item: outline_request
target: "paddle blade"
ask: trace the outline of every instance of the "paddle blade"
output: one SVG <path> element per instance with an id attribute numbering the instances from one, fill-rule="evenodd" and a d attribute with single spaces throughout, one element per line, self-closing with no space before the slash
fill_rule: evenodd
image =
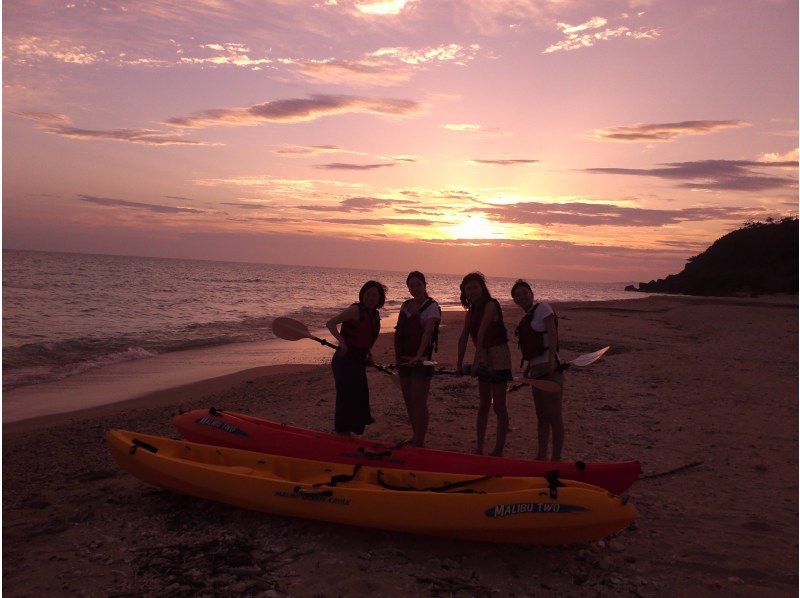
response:
<path id="1" fill-rule="evenodd" d="M 530 386 L 549 393 L 559 392 L 561 390 L 561 386 L 556 382 L 549 380 L 527 378 L 520 376 L 515 376 L 513 382 L 523 385 Z M 516 383 L 515 387 L 511 387 L 516 391 Z"/>
<path id="2" fill-rule="evenodd" d="M 272 332 L 279 338 L 292 341 L 310 338 L 312 337 L 306 325 L 294 319 L 285 317 L 277 317 L 272 324 Z"/>
<path id="3" fill-rule="evenodd" d="M 610 350 L 610 345 L 592 353 L 585 354 L 578 357 L 574 359 L 569 362 L 570 365 L 579 366 L 581 367 L 590 365 L 600 359 L 606 352 Z"/>

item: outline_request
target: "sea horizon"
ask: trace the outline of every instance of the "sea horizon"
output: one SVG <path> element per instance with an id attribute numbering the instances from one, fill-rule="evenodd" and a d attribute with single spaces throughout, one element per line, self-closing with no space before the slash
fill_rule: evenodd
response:
<path id="1" fill-rule="evenodd" d="M 110 257 L 123 257 L 143 259 L 168 260 L 230 264 L 257 265 L 269 265 L 289 267 L 316 268 L 330 270 L 344 269 L 354 271 L 401 273 L 408 274 L 409 270 L 385 268 L 367 268 L 351 267 L 339 268 L 332 266 L 308 264 L 287 263 L 272 261 L 227 260 L 223 259 L 188 258 L 169 256 L 155 256 L 124 253 L 97 252 L 33 249 L 23 249 L 12 247 L 3 247 L 2 252 L 22 252 Z M 605 281 L 588 281 L 572 278 L 541 278 L 530 275 L 523 275 L 518 277 L 530 281 L 559 282 L 563 283 L 616 284 L 624 285 L 639 282 L 632 279 Z M 448 276 L 462 276 L 473 270 L 468 270 L 463 273 L 425 270 L 426 277 L 439 275 Z M 496 278 L 515 278 L 506 276 L 500 276 Z M 492 276 L 486 272 L 480 271 L 487 276 Z"/>

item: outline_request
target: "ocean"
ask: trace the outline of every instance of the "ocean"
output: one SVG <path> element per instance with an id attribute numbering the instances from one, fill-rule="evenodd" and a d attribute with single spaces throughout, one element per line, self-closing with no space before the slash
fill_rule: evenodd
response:
<path id="1" fill-rule="evenodd" d="M 276 316 L 290 316 L 304 321 L 312 330 L 322 328 L 329 317 L 356 300 L 359 288 L 367 279 L 381 280 L 389 289 L 383 315 L 391 315 L 409 295 L 405 283 L 406 272 L 399 272 L 157 258 L 3 250 L 3 389 L 8 389 L 62 378 L 102 365 L 150 357 L 155 354 L 198 347 L 272 339 L 270 323 Z M 607 283 L 531 280 L 537 297 L 555 301 L 588 301 L 643 297 L 622 291 L 626 283 Z M 443 308 L 460 309 L 458 288 L 462 275 L 426 273 L 429 294 L 440 302 Z M 486 280 L 494 295 L 505 300 L 514 279 L 490 277 Z"/>

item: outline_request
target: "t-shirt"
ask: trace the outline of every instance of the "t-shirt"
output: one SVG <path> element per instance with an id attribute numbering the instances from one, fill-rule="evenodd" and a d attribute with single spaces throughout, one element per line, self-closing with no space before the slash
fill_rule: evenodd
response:
<path id="1" fill-rule="evenodd" d="M 550 305 L 546 302 L 542 301 L 539 304 L 534 313 L 531 323 L 531 328 L 535 331 L 540 332 L 544 332 L 544 344 L 549 347 L 550 344 L 544 320 L 549 316 L 554 314 L 554 312 Z M 532 364 L 547 363 L 549 360 L 549 349 L 542 354 L 533 358 L 530 362 Z"/>
<path id="2" fill-rule="evenodd" d="M 432 319 L 437 319 L 441 320 L 442 314 L 439 304 L 435 300 L 431 300 L 428 306 L 423 310 L 419 312 L 420 321 L 423 327 L 425 327 L 428 321 Z M 413 300 L 408 300 L 403 305 L 401 309 L 408 318 L 414 313 L 412 310 Z"/>

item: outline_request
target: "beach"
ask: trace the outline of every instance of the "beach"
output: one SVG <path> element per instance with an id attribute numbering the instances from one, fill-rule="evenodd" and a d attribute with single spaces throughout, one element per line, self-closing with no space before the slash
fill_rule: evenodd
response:
<path id="1" fill-rule="evenodd" d="M 612 350 L 595 365 L 567 372 L 564 391 L 565 460 L 640 460 L 645 476 L 626 493 L 641 513 L 637 522 L 613 537 L 586 545 L 550 548 L 495 545 L 400 534 L 255 513 L 151 488 L 118 468 L 106 451 L 102 433 L 111 427 L 176 437 L 169 420 L 181 411 L 215 406 L 327 432 L 332 429 L 334 390 L 329 365 L 319 365 L 319 349 L 304 341 L 316 364 L 289 364 L 216 371 L 215 375 L 171 388 L 163 382 L 142 389 L 145 396 L 74 411 L 5 423 L 3 436 L 4 590 L 10 596 L 71 594 L 101 596 L 249 594 L 267 596 L 429 595 L 500 596 L 555 595 L 790 595 L 797 591 L 797 478 L 798 296 L 747 298 L 702 298 L 655 296 L 641 299 L 556 304 L 562 357 L 570 358 L 611 344 Z M 478 394 L 473 380 L 440 377 L 433 380 L 429 403 L 431 418 L 427 447 L 472 452 Z M 372 408 L 376 420 L 364 436 L 393 443 L 411 435 L 400 394 L 384 374 L 369 372 Z M 511 426 L 505 456 L 532 458 L 537 424 L 529 391 L 508 395 Z M 441 364 L 454 364 L 463 312 L 446 311 L 436 358 Z M 382 334 L 373 355 L 380 364 L 393 361 L 391 334 Z M 508 305 L 504 317 L 511 333 L 521 313 Z M 486 446 L 493 447 L 495 419 L 491 414 Z M 512 341 L 512 362 L 520 363 Z"/>

